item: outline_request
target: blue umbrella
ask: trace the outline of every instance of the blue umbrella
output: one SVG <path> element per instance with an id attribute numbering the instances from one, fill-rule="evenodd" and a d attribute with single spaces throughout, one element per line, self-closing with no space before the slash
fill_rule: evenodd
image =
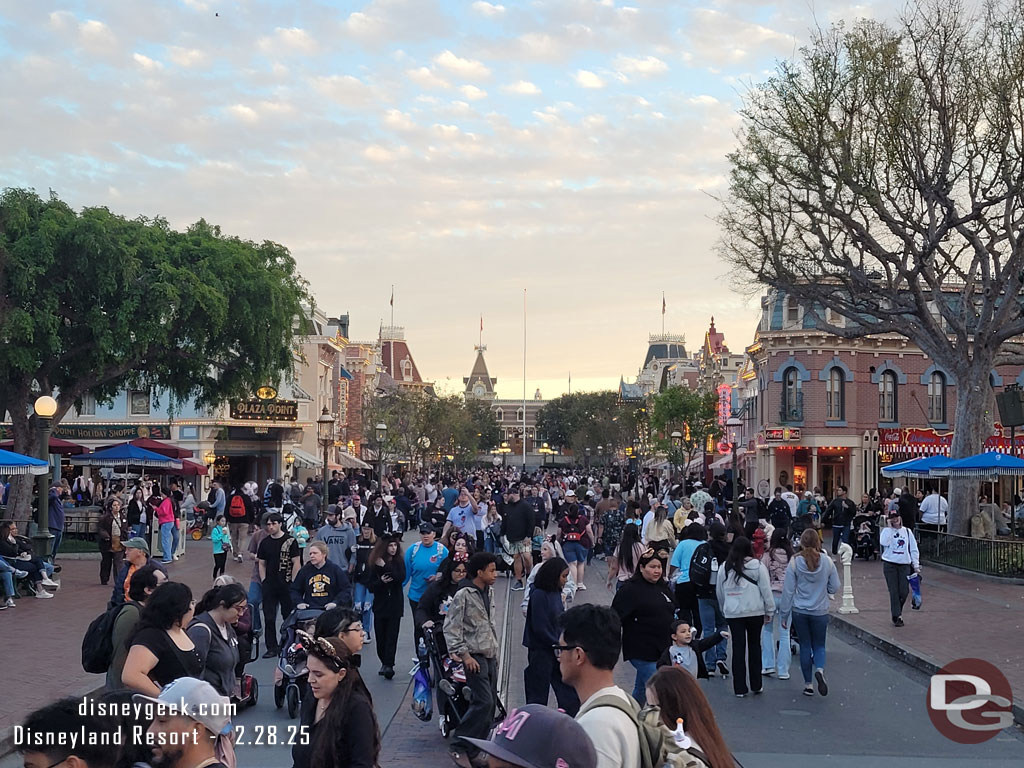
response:
<path id="1" fill-rule="evenodd" d="M 132 466 L 182 469 L 181 461 L 126 443 L 85 455 L 72 457 L 71 463 L 76 465 L 115 466 Z"/>
<path id="2" fill-rule="evenodd" d="M 4 450 L 0 450 L 0 474 L 13 475 L 41 475 L 46 473 L 49 468 L 48 462 L 35 458 Z"/>
<path id="3" fill-rule="evenodd" d="M 954 461 L 943 467 L 936 467 L 931 471 L 932 476 L 949 477 L 970 477 L 985 478 L 997 475 L 1024 476 L 1024 460 L 1005 454 L 997 452 L 988 452 Z"/>
<path id="4" fill-rule="evenodd" d="M 882 468 L 881 472 L 884 477 L 927 477 L 932 475 L 933 471 L 952 463 L 956 460 L 940 455 L 930 455 L 925 457 L 905 461 Z"/>

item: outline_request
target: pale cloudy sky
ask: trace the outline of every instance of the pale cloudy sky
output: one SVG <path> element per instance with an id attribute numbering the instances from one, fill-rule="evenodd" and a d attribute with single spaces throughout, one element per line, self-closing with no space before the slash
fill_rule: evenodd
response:
<path id="1" fill-rule="evenodd" d="M 892 11 L 889 3 L 795 0 L 765 3 L 742 0 L 503 0 L 384 0 L 337 2 L 270 0 L 185 0 L 164 2 L 0 0 L 0 185 L 52 189 L 74 206 L 105 205 L 125 215 L 164 215 L 177 228 L 203 217 L 244 238 L 276 240 L 289 247 L 328 313 L 351 312 L 353 339 L 375 339 L 395 285 L 395 323 L 403 326 L 422 374 L 452 389 L 471 368 L 482 313 L 489 365 L 504 397 L 521 395 L 523 288 L 529 301 L 528 389 L 551 397 L 564 391 L 571 370 L 574 390 L 616 385 L 620 375 L 635 376 L 650 333 L 661 328 L 661 292 L 666 292 L 667 330 L 686 333 L 689 347 L 699 346 L 712 313 L 734 350 L 751 342 L 756 308 L 729 288 L 714 252 L 716 203 L 738 120 L 735 112 L 746 84 L 766 78 L 777 58 L 792 56 L 815 23 Z"/>

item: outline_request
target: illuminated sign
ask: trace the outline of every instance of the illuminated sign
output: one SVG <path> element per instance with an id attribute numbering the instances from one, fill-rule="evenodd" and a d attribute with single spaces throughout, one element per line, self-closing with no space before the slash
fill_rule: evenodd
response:
<path id="1" fill-rule="evenodd" d="M 801 428 L 766 428 L 764 431 L 764 438 L 766 442 L 773 442 L 796 441 L 801 440 Z"/>
<path id="2" fill-rule="evenodd" d="M 724 426 L 731 415 L 732 407 L 732 388 L 726 384 L 722 384 L 717 388 L 718 400 L 718 424 Z"/>
<path id="3" fill-rule="evenodd" d="M 230 406 L 230 416 L 234 419 L 254 421 L 297 421 L 297 401 L 291 400 L 257 400 L 233 401 Z"/>

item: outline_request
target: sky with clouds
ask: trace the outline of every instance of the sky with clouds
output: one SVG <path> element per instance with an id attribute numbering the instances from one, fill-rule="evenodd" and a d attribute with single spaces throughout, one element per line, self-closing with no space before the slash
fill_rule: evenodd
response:
<path id="1" fill-rule="evenodd" d="M 472 366 L 482 314 L 489 367 L 503 397 L 522 393 L 523 291 L 528 292 L 528 390 L 554 396 L 564 391 L 571 371 L 573 390 L 606 387 L 637 374 L 649 333 L 661 330 L 661 291 L 666 297 L 666 327 L 698 346 L 712 314 L 734 350 L 752 341 L 756 304 L 733 291 L 715 254 L 717 204 L 739 121 L 736 110 L 747 86 L 768 76 L 776 59 L 792 57 L 815 24 L 892 12 L 889 3 L 798 0 L 756 1 L 584 0 L 379 0 L 330 3 L 277 0 L 186 0 L 161 2 L 0 0 L 0 169 L 0 185 L 52 189 L 73 206 L 104 205 L 127 216 L 162 215 L 178 228 L 203 217 L 244 238 L 277 240 L 293 252 L 319 303 L 331 314 L 350 312 L 353 339 L 371 340 L 390 319 L 389 297 L 394 284 L 396 325 L 402 325 L 423 376 L 454 389 Z"/>

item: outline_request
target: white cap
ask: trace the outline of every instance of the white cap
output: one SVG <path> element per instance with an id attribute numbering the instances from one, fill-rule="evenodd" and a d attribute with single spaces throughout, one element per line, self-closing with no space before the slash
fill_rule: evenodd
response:
<path id="1" fill-rule="evenodd" d="M 137 702 L 150 702 L 169 714 L 187 717 L 201 724 L 215 736 L 227 734 L 231 731 L 230 715 L 232 706 L 228 698 L 219 694 L 209 682 L 190 677 L 183 677 L 175 680 L 164 687 L 157 698 L 136 694 L 132 698 Z"/>
<path id="2" fill-rule="evenodd" d="M 565 496 L 567 498 L 576 498 L 576 495 L 574 489 L 570 489 L 566 491 Z"/>
<path id="3" fill-rule="evenodd" d="M 900 488 L 899 489 L 898 487 L 893 489 L 893 495 L 896 496 L 901 495 L 902 492 Z"/>
<path id="4" fill-rule="evenodd" d="M 693 483 L 693 487 L 696 488 L 702 488 L 703 486 L 701 482 L 697 481 Z"/>

